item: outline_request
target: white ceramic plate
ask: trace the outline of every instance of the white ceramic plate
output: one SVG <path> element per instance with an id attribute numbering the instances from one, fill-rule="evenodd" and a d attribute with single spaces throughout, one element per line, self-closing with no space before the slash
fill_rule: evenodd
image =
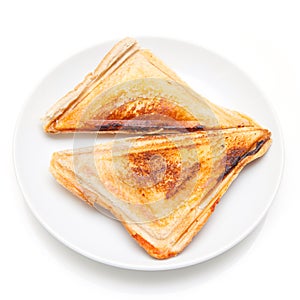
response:
<path id="1" fill-rule="evenodd" d="M 179 268 L 202 262 L 214 257 L 233 247 L 253 230 L 266 213 L 273 199 L 279 184 L 283 165 L 283 148 L 279 125 L 271 107 L 259 90 L 245 74 L 225 59 L 198 46 L 179 41 L 157 38 L 140 38 L 139 41 L 142 46 L 150 49 L 185 80 L 192 88 L 212 101 L 225 107 L 237 110 L 249 115 L 262 125 L 271 130 L 273 135 L 273 144 L 266 155 L 245 168 L 224 196 L 209 221 L 184 251 L 176 257 L 161 261 L 151 258 L 127 233 L 119 222 L 101 214 L 72 195 L 62 187 L 53 179 L 48 170 L 51 154 L 55 151 L 73 148 L 73 136 L 68 135 L 49 137 L 43 133 L 40 119 L 53 103 L 76 85 L 89 72 L 93 69 L 115 42 L 107 42 L 86 50 L 70 58 L 51 71 L 34 90 L 22 112 L 16 128 L 14 146 L 15 167 L 19 183 L 28 205 L 41 224 L 56 238 L 74 250 L 96 261 L 124 268 L 143 270 L 162 270 Z M 94 140 L 88 135 L 81 135 L 82 144 L 93 144 Z"/>

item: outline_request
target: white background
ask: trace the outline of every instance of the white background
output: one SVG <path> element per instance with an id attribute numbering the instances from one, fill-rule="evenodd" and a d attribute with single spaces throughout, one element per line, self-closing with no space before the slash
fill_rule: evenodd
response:
<path id="1" fill-rule="evenodd" d="M 1 116 L 1 154 L 0 259 L 0 299 L 21 299 L 25 297 L 32 299 L 49 299 L 58 298 L 87 299 L 122 297 L 137 299 L 159 298 L 170 299 L 175 297 L 213 299 L 258 299 L 276 297 L 299 298 L 299 280 L 300 258 L 299 234 L 300 228 L 299 165 L 300 37 L 300 8 L 295 1 L 162 1 L 27 1 L 0 2 L 0 18 L 1 44 L 0 48 Z M 206 263 L 180 270 L 149 273 L 123 270 L 99 264 L 79 255 L 52 238 L 33 217 L 22 197 L 15 179 L 12 160 L 12 139 L 16 119 L 30 93 L 47 72 L 65 59 L 83 49 L 104 41 L 129 36 L 137 37 L 143 35 L 170 37 L 192 42 L 215 52 L 230 60 L 248 74 L 273 104 L 280 118 L 285 139 L 286 161 L 282 182 L 273 204 L 266 218 L 250 236 L 233 249 Z"/>

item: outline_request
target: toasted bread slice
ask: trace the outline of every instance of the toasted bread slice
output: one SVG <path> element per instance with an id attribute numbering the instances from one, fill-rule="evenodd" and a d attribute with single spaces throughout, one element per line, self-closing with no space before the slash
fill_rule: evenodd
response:
<path id="1" fill-rule="evenodd" d="M 75 88 L 57 102 L 45 115 L 43 126 L 46 133 L 65 133 L 77 131 L 86 132 L 96 131 L 100 133 L 104 132 L 137 133 L 146 132 L 193 131 L 207 129 L 232 128 L 236 127 L 257 126 L 255 122 L 245 115 L 219 107 L 196 93 L 169 68 L 148 50 L 142 49 L 134 39 L 126 38 L 114 46 L 108 53 L 92 73 L 88 74 Z"/>
<path id="2" fill-rule="evenodd" d="M 53 154 L 50 169 L 56 180 L 72 193 L 93 206 L 106 208 L 123 224 L 133 238 L 152 256 L 159 259 L 164 259 L 178 254 L 188 245 L 206 222 L 217 204 L 232 182 L 238 175 L 245 165 L 263 155 L 271 144 L 270 134 L 268 130 L 257 127 L 212 130 L 184 133 L 173 135 L 149 136 L 121 139 L 87 148 L 57 152 Z"/>

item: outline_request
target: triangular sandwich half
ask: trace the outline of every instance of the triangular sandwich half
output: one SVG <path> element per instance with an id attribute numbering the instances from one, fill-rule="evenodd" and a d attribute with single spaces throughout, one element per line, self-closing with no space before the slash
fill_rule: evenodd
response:
<path id="1" fill-rule="evenodd" d="M 206 222 L 217 204 L 232 182 L 238 175 L 245 165 L 263 155 L 271 145 L 270 132 L 266 129 L 250 127 L 201 131 L 172 135 L 148 136 L 121 139 L 87 148 L 57 152 L 53 154 L 50 170 L 57 181 L 74 194 L 93 206 L 106 208 L 122 223 L 133 238 L 152 256 L 159 259 L 169 258 L 181 252 L 190 242 Z"/>
<path id="2" fill-rule="evenodd" d="M 86 76 L 75 88 L 62 98 L 46 113 L 43 123 L 44 130 L 48 133 L 89 132 L 96 131 L 100 133 L 105 132 L 113 133 L 118 132 L 123 133 L 196 131 L 209 129 L 257 126 L 255 122 L 245 115 L 217 106 L 195 92 L 168 67 L 148 50 L 141 48 L 135 39 L 126 38 L 114 46 L 97 66 L 95 70 Z"/>

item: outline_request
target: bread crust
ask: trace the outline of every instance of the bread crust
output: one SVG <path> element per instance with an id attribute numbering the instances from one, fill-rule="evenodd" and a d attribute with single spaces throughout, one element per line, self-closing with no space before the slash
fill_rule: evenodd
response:
<path id="1" fill-rule="evenodd" d="M 170 236 L 164 237 L 163 229 L 164 223 L 153 221 L 153 233 L 149 228 L 148 223 L 136 223 L 129 221 L 127 216 L 118 205 L 113 205 L 102 192 L 100 193 L 93 189 L 93 184 L 87 183 L 89 179 L 83 180 L 84 176 L 79 170 L 77 175 L 73 164 L 74 157 L 78 156 L 80 162 L 84 165 L 84 158 L 79 155 L 85 155 L 91 151 L 99 152 L 100 159 L 105 160 L 109 160 L 110 154 L 113 144 L 107 143 L 97 146 L 96 149 L 86 148 L 73 151 L 65 151 L 54 153 L 51 161 L 50 170 L 56 180 L 74 194 L 92 206 L 99 205 L 109 210 L 122 223 L 129 233 L 146 252 L 153 257 L 159 259 L 165 259 L 179 254 L 192 240 L 205 224 L 223 195 L 244 167 L 249 163 L 265 154 L 271 144 L 270 134 L 267 130 L 259 128 L 242 128 L 240 129 L 222 130 L 222 134 L 229 139 L 232 144 L 228 145 L 228 151 L 234 149 L 234 158 L 227 154 L 228 167 L 226 167 L 221 179 L 205 197 L 205 199 L 199 199 L 195 202 L 191 202 L 186 211 L 182 210 L 177 216 L 181 216 L 183 218 L 176 227 L 175 232 L 170 226 Z M 163 137 L 146 137 L 142 139 L 140 144 L 137 144 L 136 155 L 158 148 L 161 154 L 164 155 L 164 150 L 170 143 Z M 199 144 L 200 149 L 205 141 L 205 135 L 210 134 L 216 136 L 217 132 L 201 133 L 182 134 L 177 137 L 179 146 L 182 139 L 182 145 L 186 145 L 186 140 L 193 139 Z M 110 181 L 107 172 L 104 167 L 100 181 L 106 180 Z M 168 216 L 166 220 L 172 222 L 176 221 L 176 214 Z M 251 146 L 246 148 L 245 142 L 250 145 L 248 140 L 251 139 Z M 155 237 L 155 231 L 162 233 Z M 120 186 L 114 186 L 114 183 L 110 182 L 117 190 Z M 116 155 L 123 155 L 121 150 Z M 243 137 L 238 138 L 239 134 Z M 132 138 L 136 140 L 140 138 Z M 204 168 L 202 172 L 206 172 Z"/>
<path id="2" fill-rule="evenodd" d="M 43 127 L 46 132 L 51 133 L 57 133 L 53 125 L 58 118 L 67 110 L 74 106 L 78 102 L 80 101 L 82 96 L 90 90 L 99 81 L 107 76 L 111 73 L 130 56 L 134 54 L 140 48 L 136 40 L 129 38 L 125 38 L 116 44 L 107 54 L 104 58 L 98 65 L 93 72 L 87 74 L 83 81 L 76 86 L 73 90 L 69 92 L 51 107 L 46 114 L 43 119 Z"/>
<path id="3" fill-rule="evenodd" d="M 193 91 L 168 67 L 159 59 L 148 50 L 140 47 L 136 40 L 130 38 L 126 38 L 114 46 L 108 53 L 92 73 L 88 74 L 75 88 L 57 102 L 46 114 L 43 120 L 44 131 L 48 133 L 68 133 L 78 131 L 82 132 L 115 133 L 121 133 L 125 134 L 138 133 L 175 132 L 178 128 L 190 131 L 217 128 L 224 128 L 250 126 L 259 126 L 252 119 L 240 113 L 219 107 Z M 161 122 L 155 127 L 154 120 L 141 126 L 140 121 L 153 115 L 159 118 L 164 115 L 169 121 L 165 123 Z M 168 130 L 170 124 L 176 129 Z M 211 114 L 216 119 L 211 123 Z M 206 114 L 210 119 L 205 118 Z M 129 127 L 129 120 L 132 124 Z M 195 124 L 191 124 L 192 120 Z"/>

